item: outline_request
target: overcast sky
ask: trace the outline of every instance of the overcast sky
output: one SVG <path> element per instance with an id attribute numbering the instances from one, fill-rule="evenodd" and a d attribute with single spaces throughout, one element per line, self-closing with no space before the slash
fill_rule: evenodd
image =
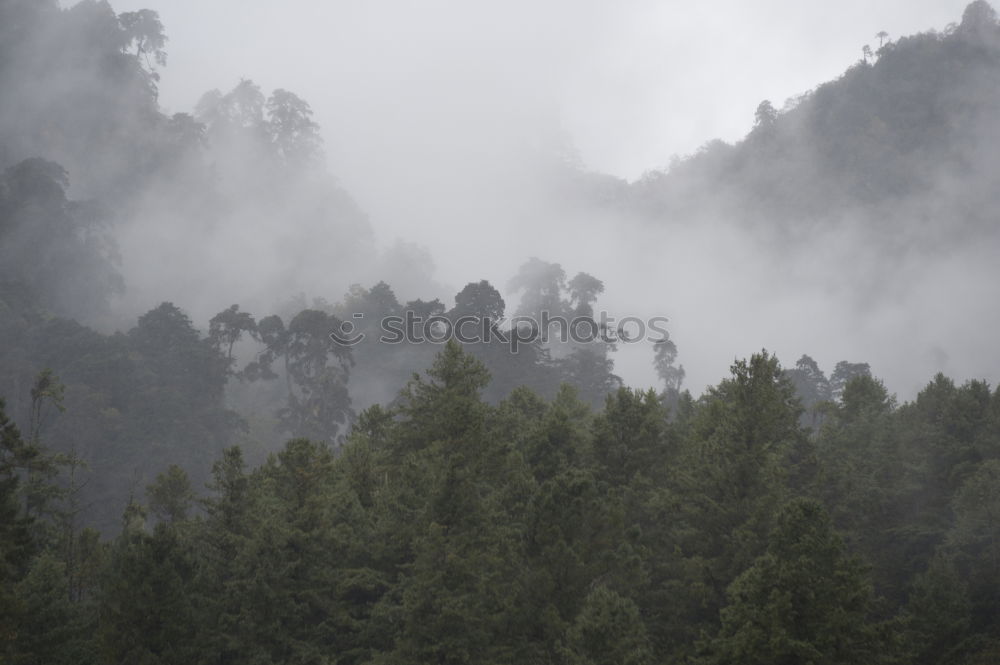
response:
<path id="1" fill-rule="evenodd" d="M 785 100 L 841 73 L 881 29 L 895 37 L 957 22 L 967 0 L 843 0 L 836 2 L 778 0 L 695 2 L 639 0 L 508 0 L 490 3 L 467 0 L 114 0 L 118 12 L 147 7 L 159 12 L 169 36 L 169 66 L 162 74 L 161 101 L 171 111 L 189 110 L 204 91 L 217 87 L 228 89 L 242 77 L 254 78 L 266 91 L 283 86 L 311 102 L 327 136 L 333 165 L 347 179 L 360 152 L 396 147 L 397 154 L 431 141 L 512 124 L 522 128 L 527 121 L 559 121 L 570 133 L 587 166 L 628 178 L 666 164 L 672 154 L 688 154 L 710 138 L 737 139 L 748 130 L 756 103 L 768 97 L 779 107 Z M 406 129 L 431 117 L 440 119 L 423 139 L 409 135 Z"/>
<path id="2" fill-rule="evenodd" d="M 824 288 L 838 279 L 834 272 L 808 265 L 787 299 L 779 299 L 765 287 L 785 278 L 768 266 L 733 267 L 746 259 L 737 237 L 700 236 L 687 239 L 686 259 L 667 258 L 678 235 L 621 240 L 617 228 L 602 228 L 587 237 L 566 222 L 542 224 L 516 175 L 522 173 L 526 148 L 543 147 L 556 128 L 566 130 L 586 167 L 632 180 L 713 139 L 738 140 L 749 130 L 757 103 L 769 98 L 779 109 L 786 100 L 840 75 L 884 29 L 893 38 L 958 22 L 967 0 L 718 1 L 714 3 L 576 0 L 477 2 L 467 0 L 113 0 L 117 12 L 149 7 L 159 12 L 169 38 L 167 68 L 162 71 L 161 103 L 167 112 L 191 111 L 203 91 L 232 88 L 241 77 L 252 78 L 266 92 L 285 87 L 309 101 L 323 130 L 331 170 L 370 215 L 379 241 L 385 246 L 398 237 L 419 242 L 431 251 L 442 283 L 454 293 L 466 282 L 486 278 L 501 287 L 530 254 L 561 263 L 571 275 L 583 269 L 604 280 L 618 315 L 668 315 L 675 321 L 682 360 L 692 367 L 693 391 L 722 377 L 730 360 L 764 346 L 779 350 L 786 365 L 808 351 L 829 370 L 838 359 L 872 360 L 876 372 L 908 371 L 894 385 L 905 393 L 945 364 L 911 360 L 933 355 L 932 340 L 875 345 L 879 339 L 899 339 L 915 328 L 913 301 L 900 301 L 892 311 L 893 325 L 842 316 L 837 303 L 817 300 L 809 277 Z M 647 351 L 630 359 L 624 353 L 619 368 L 628 378 L 644 384 L 651 374 Z M 841 266 L 847 257 L 831 257 L 830 266 Z"/>

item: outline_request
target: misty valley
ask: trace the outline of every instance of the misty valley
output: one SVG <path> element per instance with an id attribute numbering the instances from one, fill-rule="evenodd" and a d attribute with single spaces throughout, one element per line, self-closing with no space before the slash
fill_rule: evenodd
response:
<path id="1" fill-rule="evenodd" d="M 170 76 L 168 26 L 152 8 L 120 11 L 104 0 L 0 0 L 0 664 L 333 664 L 804 665 L 992 665 L 1000 661 L 1000 21 L 986 0 L 975 0 L 948 26 L 903 37 L 880 31 L 839 76 L 781 104 L 766 99 L 746 113 L 750 129 L 738 141 L 711 140 L 694 152 L 629 180 L 584 164 L 570 133 L 547 121 L 521 143 L 503 134 L 503 156 L 429 149 L 415 156 L 371 145 L 386 180 L 361 186 L 309 100 L 245 77 L 205 92 L 184 112 L 168 112 L 160 90 Z M 475 98 L 462 111 L 475 126 Z"/>

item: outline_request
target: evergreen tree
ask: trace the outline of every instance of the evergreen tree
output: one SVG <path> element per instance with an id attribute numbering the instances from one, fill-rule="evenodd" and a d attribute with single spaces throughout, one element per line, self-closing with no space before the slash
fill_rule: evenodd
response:
<path id="1" fill-rule="evenodd" d="M 876 627 L 871 624 L 872 595 L 861 565 L 846 553 L 841 540 L 833 531 L 828 518 L 820 505 L 808 500 L 796 500 L 783 507 L 777 518 L 777 524 L 770 536 L 767 551 L 733 582 L 728 591 L 729 604 L 722 610 L 720 634 L 711 642 L 708 662 L 744 665 L 786 663 L 813 663 L 817 665 L 853 662 L 879 663 L 884 656 Z"/>

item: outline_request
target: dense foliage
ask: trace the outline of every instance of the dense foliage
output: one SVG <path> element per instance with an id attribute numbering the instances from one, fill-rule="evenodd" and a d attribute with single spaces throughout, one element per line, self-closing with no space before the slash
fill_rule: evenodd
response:
<path id="1" fill-rule="evenodd" d="M 343 447 L 298 437 L 253 469 L 239 447 L 226 448 L 215 458 L 207 493 L 199 492 L 179 466 L 168 466 L 127 504 L 117 536 L 105 543 L 73 522 L 71 492 L 44 469 L 67 464 L 24 435 L 3 415 L 3 646 L 6 662 L 273 663 L 639 663 L 672 662 L 727 663 L 986 663 L 996 657 L 1000 625 L 997 484 L 1000 473 L 1000 391 L 974 381 L 960 387 L 938 375 L 912 403 L 896 406 L 879 381 L 861 373 L 848 381 L 838 401 L 824 401 L 819 429 L 805 429 L 790 378 L 766 351 L 733 365 L 732 374 L 697 400 L 685 396 L 672 414 L 655 394 L 620 388 L 595 412 L 567 384 L 549 401 L 522 387 L 495 405 L 482 400 L 490 375 L 476 358 L 450 342 L 424 375 L 412 379 L 391 408 L 374 406 L 362 413 Z"/>

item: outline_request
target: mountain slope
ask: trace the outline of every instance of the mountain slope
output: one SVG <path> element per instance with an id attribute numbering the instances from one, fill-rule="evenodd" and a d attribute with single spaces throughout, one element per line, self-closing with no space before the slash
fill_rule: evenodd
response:
<path id="1" fill-rule="evenodd" d="M 905 230 L 915 242 L 936 242 L 970 233 L 992 233 L 1000 208 L 997 150 L 1000 145 L 1000 34 L 995 11 L 983 0 L 969 4 L 960 23 L 940 32 L 928 32 L 886 43 L 870 58 L 854 64 L 841 77 L 791 101 L 779 113 L 766 101 L 757 110 L 755 128 L 740 143 L 709 142 L 695 155 L 662 172 L 653 172 L 631 186 L 626 201 L 652 218 L 669 221 L 690 216 L 724 214 L 750 224 L 794 235 L 850 218 L 891 235 Z"/>

